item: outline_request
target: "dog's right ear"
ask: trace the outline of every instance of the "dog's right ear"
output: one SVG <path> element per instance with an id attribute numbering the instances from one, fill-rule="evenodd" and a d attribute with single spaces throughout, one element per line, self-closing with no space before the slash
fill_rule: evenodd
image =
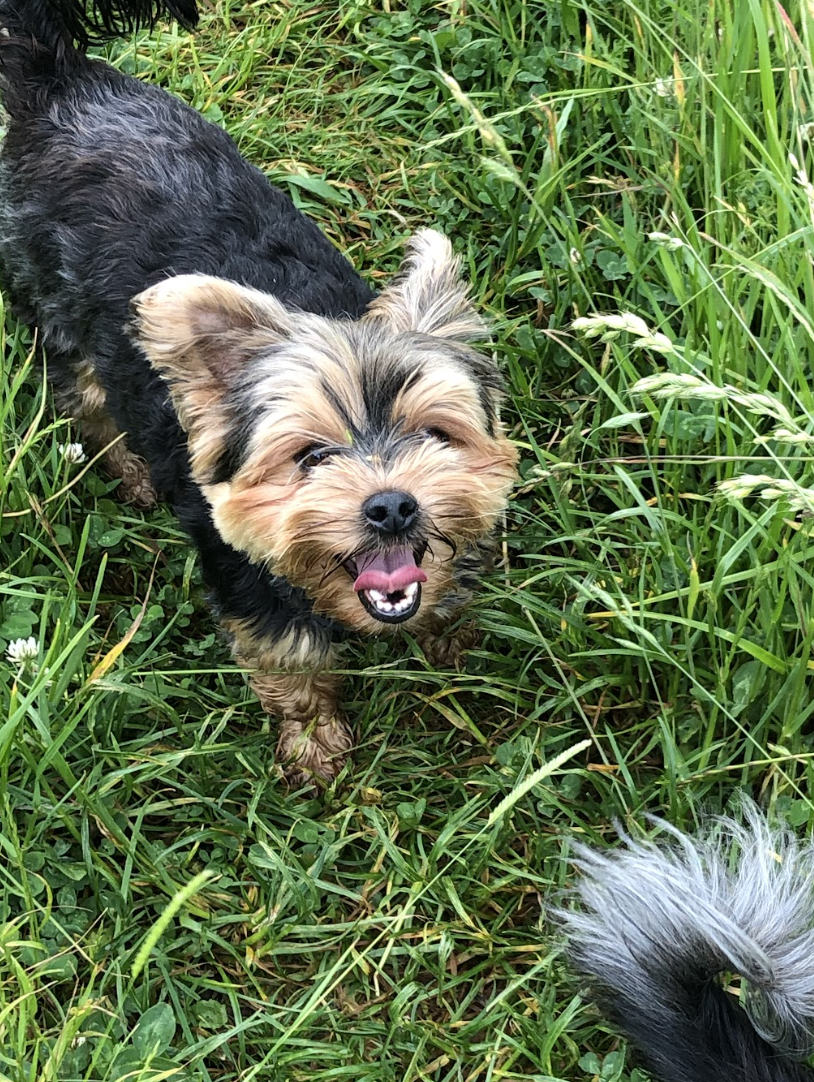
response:
<path id="1" fill-rule="evenodd" d="M 128 329 L 131 338 L 143 349 L 152 367 L 166 379 L 177 416 L 189 439 L 193 471 L 199 477 L 204 474 L 227 436 L 230 422 L 226 399 L 250 360 L 287 339 L 292 329 L 292 316 L 273 296 L 218 278 L 190 273 L 166 279 L 134 297 L 131 302 L 132 319 Z"/>
<path id="2" fill-rule="evenodd" d="M 364 318 L 365 322 L 384 323 L 395 333 L 415 331 L 436 337 L 466 342 L 485 337 L 487 333 L 486 325 L 469 299 L 469 287 L 462 277 L 462 261 L 454 253 L 447 237 L 433 229 L 422 229 L 408 240 L 406 257 L 398 274 L 372 302 Z"/>

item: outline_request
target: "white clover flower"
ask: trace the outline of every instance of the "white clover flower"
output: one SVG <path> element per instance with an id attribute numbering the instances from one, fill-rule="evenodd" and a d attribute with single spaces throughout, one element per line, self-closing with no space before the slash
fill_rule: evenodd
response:
<path id="1" fill-rule="evenodd" d="M 672 77 L 663 78 L 659 77 L 654 81 L 653 89 L 657 96 L 664 98 L 674 96 L 675 90 L 674 91 L 675 81 Z"/>
<path id="2" fill-rule="evenodd" d="M 681 238 L 659 231 L 652 231 L 647 234 L 648 239 L 668 250 L 673 251 L 686 247 L 685 243 Z"/>
<path id="3" fill-rule="evenodd" d="M 14 640 L 8 645 L 6 653 L 9 662 L 18 666 L 21 671 L 33 665 L 39 655 L 39 643 L 33 636 L 26 639 L 21 638 Z"/>
<path id="4" fill-rule="evenodd" d="M 814 122 L 806 122 L 808 123 L 801 124 L 798 130 L 801 139 L 806 142 L 811 142 L 814 138 Z"/>
<path id="5" fill-rule="evenodd" d="M 77 443 L 62 444 L 58 445 L 58 450 L 68 464 L 79 464 L 86 461 L 86 457 L 82 443 L 76 442 Z"/>

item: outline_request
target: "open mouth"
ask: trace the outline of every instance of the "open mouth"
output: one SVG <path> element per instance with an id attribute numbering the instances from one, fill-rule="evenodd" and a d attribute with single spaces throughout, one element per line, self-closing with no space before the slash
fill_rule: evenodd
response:
<path id="1" fill-rule="evenodd" d="M 372 553 L 361 556 L 352 565 L 349 561 L 345 566 L 355 578 L 354 589 L 367 613 L 382 623 L 400 623 L 415 615 L 421 605 L 421 584 L 427 581 L 427 575 L 419 566 L 425 550 L 415 551 L 407 546 L 396 546 L 384 554 Z"/>

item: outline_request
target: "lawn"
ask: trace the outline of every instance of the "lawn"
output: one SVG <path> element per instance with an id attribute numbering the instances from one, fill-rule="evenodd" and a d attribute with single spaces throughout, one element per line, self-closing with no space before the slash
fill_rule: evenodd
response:
<path id="1" fill-rule="evenodd" d="M 6 317 L 0 364 L 0 1081 L 478 1082 L 642 1079 L 626 1049 L 579 994 L 546 909 L 568 886 L 570 838 L 613 845 L 615 820 L 649 833 L 645 810 L 690 829 L 704 811 L 731 809 L 745 790 L 804 830 L 811 826 L 813 490 L 814 250 L 814 14 L 805 2 L 731 1 L 353 0 L 212 0 L 194 37 L 167 26 L 109 48 L 121 68 L 162 84 L 231 132 L 245 154 L 307 210 L 374 284 L 397 267 L 405 235 L 424 224 L 446 230 L 463 256 L 508 380 L 507 422 L 522 452 L 522 477 L 508 516 L 502 560 L 476 606 L 484 637 L 461 671 L 432 671 L 415 644 L 372 643 L 348 656 L 348 709 L 356 730 L 355 767 L 321 798 L 290 794 L 273 770 L 274 735 L 209 619 L 195 559 L 167 508 L 144 515 L 116 501 L 115 487 L 92 462 L 75 462 L 60 449 L 82 437 L 53 407 L 25 329 Z M 8 644 L 34 637 L 36 661 L 8 661 Z"/>

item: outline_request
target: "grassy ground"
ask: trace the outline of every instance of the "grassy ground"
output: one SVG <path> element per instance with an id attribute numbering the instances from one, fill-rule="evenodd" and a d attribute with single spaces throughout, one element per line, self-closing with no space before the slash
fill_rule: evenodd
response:
<path id="1" fill-rule="evenodd" d="M 245 153 L 297 199 L 374 282 L 393 271 L 406 232 L 429 223 L 453 235 L 495 331 L 511 390 L 510 421 L 523 452 L 523 479 L 508 520 L 507 562 L 478 604 L 485 639 L 461 673 L 430 672 L 418 652 L 374 644 L 350 659 L 348 707 L 358 735 L 355 772 L 320 801 L 290 796 L 271 771 L 273 735 L 213 631 L 194 560 L 167 510 L 144 516 L 122 507 L 94 465 L 68 463 L 58 448 L 78 437 L 55 412 L 30 357 L 30 335 L 7 318 L 0 363 L 0 1077 L 17 1080 L 465 1082 L 636 1077 L 624 1047 L 581 1000 L 546 920 L 545 902 L 566 885 L 569 836 L 610 844 L 614 816 L 633 822 L 648 808 L 685 827 L 748 790 L 803 829 L 811 824 L 812 518 L 811 466 L 814 358 L 812 17 L 804 2 L 540 2 L 517 0 L 341 0 L 337 3 L 217 1 L 194 37 L 168 30 L 112 47 L 115 63 L 165 85 L 231 131 Z M 36 666 L 6 662 L 8 643 L 33 635 L 40 645 Z M 574 318 L 632 312 L 620 326 L 571 330 Z M 543 778 L 540 766 L 587 738 L 590 744 Z M 679 377 L 639 389 L 636 381 L 661 372 Z"/>

